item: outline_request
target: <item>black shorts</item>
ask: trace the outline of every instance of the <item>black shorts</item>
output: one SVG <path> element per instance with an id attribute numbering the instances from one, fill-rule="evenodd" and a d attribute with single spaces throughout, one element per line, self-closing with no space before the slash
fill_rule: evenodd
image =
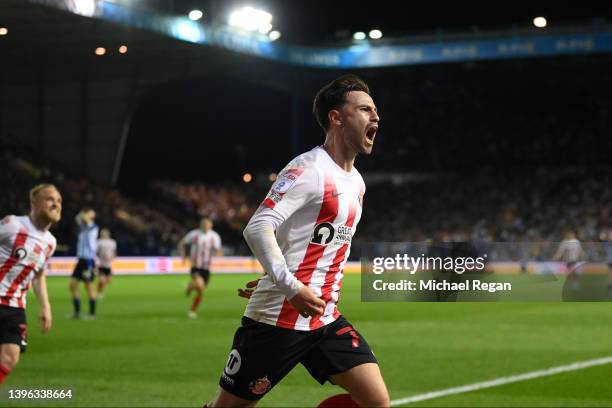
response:
<path id="1" fill-rule="evenodd" d="M 21 308 L 17 308 L 5 306 L 0 306 L 0 344 L 15 344 L 19 345 L 22 353 L 26 351 L 27 343 L 27 327 L 25 310 Z"/>
<path id="2" fill-rule="evenodd" d="M 282 328 L 257 322 L 247 317 L 242 317 L 242 326 L 236 331 L 228 360 L 220 379 L 220 386 L 231 394 L 247 400 L 258 400 L 286 376 L 298 363 L 302 364 L 317 381 L 323 384 L 333 375 L 341 373 L 361 364 L 377 362 L 367 342 L 342 315 L 335 322 L 313 331 L 301 331 Z"/>
<path id="3" fill-rule="evenodd" d="M 86 282 L 93 282 L 95 277 L 94 268 L 95 264 L 93 259 L 89 259 L 79 258 L 72 275 L 72 278 Z"/>
<path id="4" fill-rule="evenodd" d="M 98 267 L 98 269 L 99 273 L 104 275 L 108 277 L 109 276 L 112 274 L 111 268 L 107 267 Z"/>
<path id="5" fill-rule="evenodd" d="M 197 274 L 197 275 L 201 276 L 207 285 L 210 279 L 210 272 L 208 269 L 204 269 L 193 267 L 191 269 L 191 275 Z"/>

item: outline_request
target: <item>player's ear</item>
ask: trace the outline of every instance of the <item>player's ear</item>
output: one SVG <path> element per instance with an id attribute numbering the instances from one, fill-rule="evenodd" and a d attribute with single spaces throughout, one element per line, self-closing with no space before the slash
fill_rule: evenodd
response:
<path id="1" fill-rule="evenodd" d="M 328 114 L 329 124 L 334 124 L 338 126 L 342 126 L 342 119 L 341 115 L 339 111 L 335 109 L 332 109 Z"/>

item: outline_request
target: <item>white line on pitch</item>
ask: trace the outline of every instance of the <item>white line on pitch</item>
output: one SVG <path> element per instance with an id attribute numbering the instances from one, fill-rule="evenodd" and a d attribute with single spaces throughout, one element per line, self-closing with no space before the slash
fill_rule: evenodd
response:
<path id="1" fill-rule="evenodd" d="M 465 385 L 426 393 L 404 398 L 398 399 L 391 401 L 391 406 L 396 406 L 406 404 L 457 394 L 488 388 L 531 379 L 559 374 L 560 373 L 573 371 L 595 366 L 603 365 L 612 363 L 612 356 L 572 363 L 571 364 L 544 369 L 506 377 L 502 377 L 492 380 Z"/>

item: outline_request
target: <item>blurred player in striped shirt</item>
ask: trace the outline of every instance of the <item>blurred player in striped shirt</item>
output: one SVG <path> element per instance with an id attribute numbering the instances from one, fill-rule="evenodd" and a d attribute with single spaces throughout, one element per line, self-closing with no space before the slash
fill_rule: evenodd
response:
<path id="1" fill-rule="evenodd" d="M 201 220 L 199 229 L 195 229 L 186 234 L 179 242 L 178 247 L 180 255 L 185 263 L 187 260 L 185 245 L 190 245 L 191 276 L 191 280 L 188 285 L 186 293 L 188 297 L 194 289 L 196 291 L 196 295 L 188 312 L 188 317 L 193 318 L 197 318 L 197 309 L 201 301 L 204 291 L 209 284 L 210 276 L 210 266 L 213 255 L 218 256 L 222 256 L 222 246 L 221 239 L 218 233 L 212 229 L 213 225 L 212 220 L 206 217 Z"/>
<path id="2" fill-rule="evenodd" d="M 56 247 L 56 239 L 49 231 L 50 227 L 61 220 L 62 198 L 56 187 L 50 184 L 41 184 L 34 187 L 30 192 L 31 211 L 29 215 L 23 216 L 8 215 L 0 221 L 0 385 L 19 361 L 20 353 L 25 351 L 27 345 L 26 330 L 26 293 L 31 284 L 40 304 L 39 318 L 41 323 L 42 332 L 45 333 L 51 328 L 52 316 L 47 290 L 45 274 L 45 266 Z"/>
<path id="3" fill-rule="evenodd" d="M 117 244 L 115 240 L 111 238 L 110 230 L 104 227 L 100 232 L 100 237 L 97 242 L 97 246 L 98 274 L 97 299 L 103 299 L 106 285 L 112 282 L 112 261 L 116 256 L 117 248 Z"/>
<path id="4" fill-rule="evenodd" d="M 571 283 L 572 287 L 577 287 L 579 284 L 578 277 L 580 273 L 582 265 L 587 258 L 580 241 L 579 241 L 575 232 L 571 229 L 567 229 L 565 232 L 563 242 L 562 240 L 552 260 L 564 262 L 566 266 L 567 278 Z"/>

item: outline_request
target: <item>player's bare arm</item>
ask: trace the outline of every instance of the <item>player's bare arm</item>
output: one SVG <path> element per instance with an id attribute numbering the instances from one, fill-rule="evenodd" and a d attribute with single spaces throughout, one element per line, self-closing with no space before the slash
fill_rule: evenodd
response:
<path id="1" fill-rule="evenodd" d="M 51 328 L 52 324 L 52 315 L 51 308 L 48 296 L 45 271 L 43 270 L 33 279 L 32 283 L 34 291 L 38 299 L 40 304 L 40 308 L 39 317 L 42 332 L 45 333 Z"/>

